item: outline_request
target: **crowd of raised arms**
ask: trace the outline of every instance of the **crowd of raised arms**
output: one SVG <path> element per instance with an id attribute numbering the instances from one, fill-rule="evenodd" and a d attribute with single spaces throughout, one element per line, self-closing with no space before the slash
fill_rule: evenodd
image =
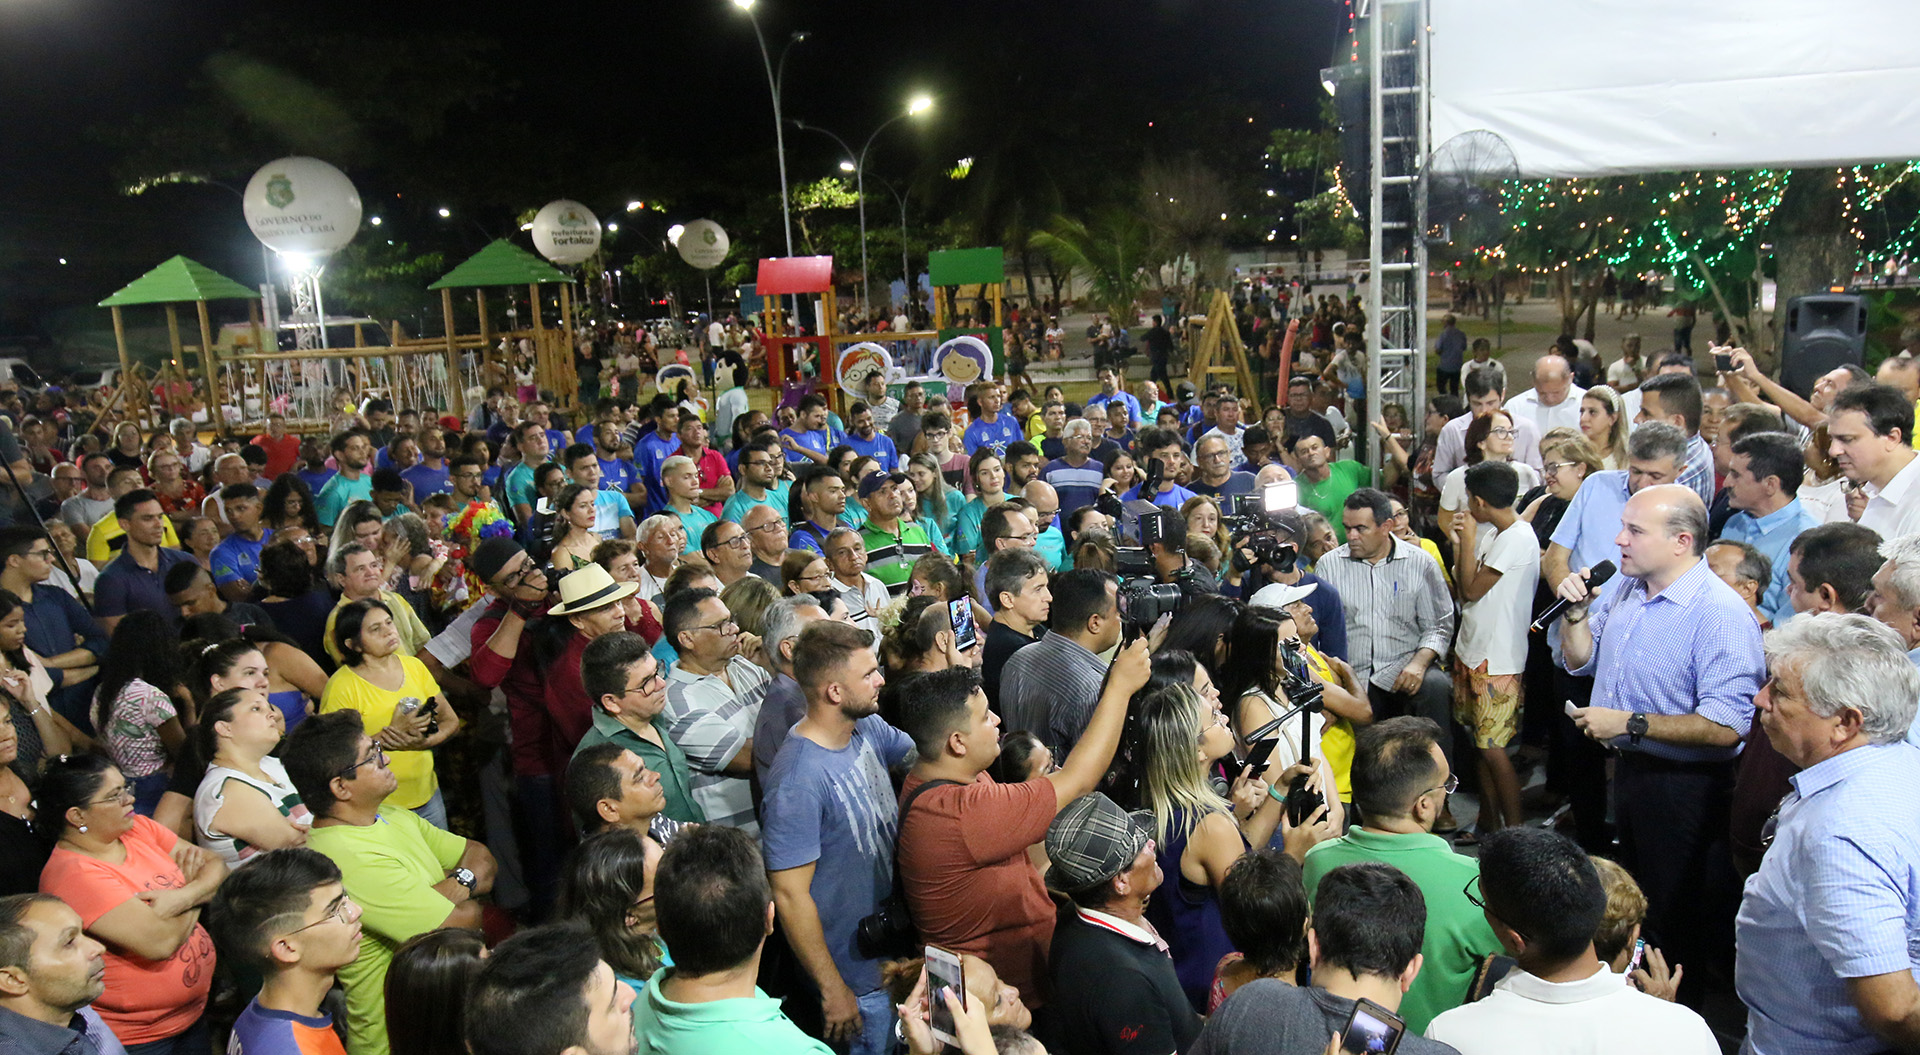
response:
<path id="1" fill-rule="evenodd" d="M 1398 1039 L 1400 1052 L 1847 1055 L 1920 1050 L 1920 471 L 1913 446 L 1920 359 L 1833 370 L 1802 398 L 1730 348 L 1706 390 L 1688 353 L 1613 363 L 1567 339 L 1535 359 L 1525 391 L 1447 319 L 1437 342 L 1442 382 L 1417 439 L 1404 407 L 1367 407 L 1359 328 L 1332 299 L 1263 334 L 1296 373 L 1275 406 L 1217 384 L 1162 389 L 1170 340 L 1157 317 L 1144 342 L 1160 378 L 1130 390 L 1110 359 L 1082 400 L 1047 387 L 865 382 L 857 399 L 793 398 L 769 417 L 739 387 L 636 399 L 626 385 L 567 414 L 539 394 L 492 392 L 464 420 L 367 398 L 328 429 L 212 435 L 184 418 L 149 427 L 2 401 L 0 565 L 0 1052 L 15 1055 L 612 1055 L 816 1052 L 1119 1055 L 1315 1055 Z M 1385 456 L 1378 475 L 1362 462 L 1371 427 Z"/>

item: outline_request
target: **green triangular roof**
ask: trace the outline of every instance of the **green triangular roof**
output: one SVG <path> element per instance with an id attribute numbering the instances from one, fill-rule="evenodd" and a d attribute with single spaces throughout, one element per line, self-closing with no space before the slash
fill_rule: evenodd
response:
<path id="1" fill-rule="evenodd" d="M 258 292 L 183 256 L 174 256 L 99 303 L 103 307 L 189 302 L 220 299 L 257 298 Z"/>
<path id="2" fill-rule="evenodd" d="M 532 254 L 503 239 L 493 242 L 430 285 L 429 289 L 501 286 L 570 281 L 569 277 Z"/>

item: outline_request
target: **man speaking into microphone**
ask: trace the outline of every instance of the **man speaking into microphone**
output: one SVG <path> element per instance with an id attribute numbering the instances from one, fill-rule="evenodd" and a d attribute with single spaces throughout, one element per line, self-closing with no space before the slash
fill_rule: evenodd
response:
<path id="1" fill-rule="evenodd" d="M 1744 600 L 1713 573 L 1704 559 L 1708 527 L 1707 507 L 1692 489 L 1672 484 L 1647 487 L 1629 498 L 1621 515 L 1619 574 L 1596 590 L 1587 581 L 1592 568 L 1578 568 L 1559 583 L 1557 595 L 1573 604 L 1560 617 L 1563 664 L 1571 673 L 1595 678 L 1591 706 L 1569 712 L 1583 733 L 1620 750 L 1613 790 L 1623 863 L 1638 877 L 1649 901 L 1649 940 L 1664 946 L 1669 960 L 1699 971 L 1730 968 L 1738 890 L 1728 851 L 1728 818 L 1735 764 L 1766 670 L 1760 629 Z"/>

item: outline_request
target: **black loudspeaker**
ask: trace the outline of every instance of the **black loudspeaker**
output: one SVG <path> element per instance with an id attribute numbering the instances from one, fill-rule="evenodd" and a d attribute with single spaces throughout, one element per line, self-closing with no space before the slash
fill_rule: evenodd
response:
<path id="1" fill-rule="evenodd" d="M 1863 365 L 1867 329 L 1868 303 L 1864 295 L 1852 293 L 1824 293 L 1794 297 L 1788 301 L 1783 329 L 1780 384 L 1806 399 L 1819 377 L 1843 365 Z"/>

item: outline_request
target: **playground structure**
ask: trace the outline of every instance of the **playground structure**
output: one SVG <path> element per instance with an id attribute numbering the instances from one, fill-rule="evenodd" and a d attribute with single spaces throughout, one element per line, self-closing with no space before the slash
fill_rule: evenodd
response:
<path id="1" fill-rule="evenodd" d="M 958 424 L 965 420 L 964 386 L 992 375 L 1001 357 L 1004 325 L 1004 252 L 998 247 L 930 252 L 928 270 L 932 293 L 932 331 L 845 334 L 838 332 L 832 256 L 761 258 L 754 293 L 762 299 L 760 339 L 766 351 L 770 385 L 779 393 L 778 405 L 791 405 L 811 392 L 822 391 L 841 414 L 859 395 L 851 382 L 863 379 L 865 370 L 849 374 L 842 367 L 850 362 L 869 363 L 874 353 L 886 353 L 891 363 L 889 386 L 895 390 L 910 378 L 947 385 Z M 979 285 L 981 297 L 991 303 L 990 323 L 960 326 L 950 306 L 960 286 Z M 801 333 L 782 298 L 797 298 L 802 316 L 811 307 L 817 333 Z M 806 378 L 798 371 L 796 353 L 809 348 L 818 366 L 814 377 Z M 930 341 L 931 353 L 920 355 Z"/>
<path id="2" fill-rule="evenodd" d="M 510 350 L 528 346 L 533 353 L 535 384 L 570 409 L 579 397 L 572 350 L 576 342 L 570 276 L 502 239 L 482 249 L 428 287 L 440 291 L 444 332 L 438 337 L 405 337 L 397 321 L 385 325 L 385 344 L 369 344 L 367 319 L 334 323 L 352 327 L 350 347 L 281 351 L 262 325 L 257 292 L 184 257 L 174 257 L 99 303 L 112 311 L 123 374 L 115 401 L 146 428 L 154 424 L 153 385 L 128 352 L 122 308 L 156 303 L 166 307 L 171 364 L 197 389 L 203 386 L 209 428 L 245 430 L 262 426 L 269 413 L 283 413 L 297 430 L 333 428 L 343 409 L 375 395 L 437 416 L 449 413 L 465 419 L 472 401 L 492 385 L 510 387 L 515 377 Z M 525 285 L 528 327 L 495 330 L 489 314 L 488 289 L 499 286 L 514 291 Z M 247 298 L 250 319 L 244 328 L 227 327 L 224 340 L 216 340 L 206 305 L 207 300 Z M 453 291 L 472 289 L 478 322 L 477 332 L 459 332 Z M 182 342 L 177 305 L 195 303 L 202 338 L 198 345 Z M 558 326 L 547 325 L 542 285 L 558 284 Z M 521 319 L 517 292 L 510 292 L 509 319 Z"/>

